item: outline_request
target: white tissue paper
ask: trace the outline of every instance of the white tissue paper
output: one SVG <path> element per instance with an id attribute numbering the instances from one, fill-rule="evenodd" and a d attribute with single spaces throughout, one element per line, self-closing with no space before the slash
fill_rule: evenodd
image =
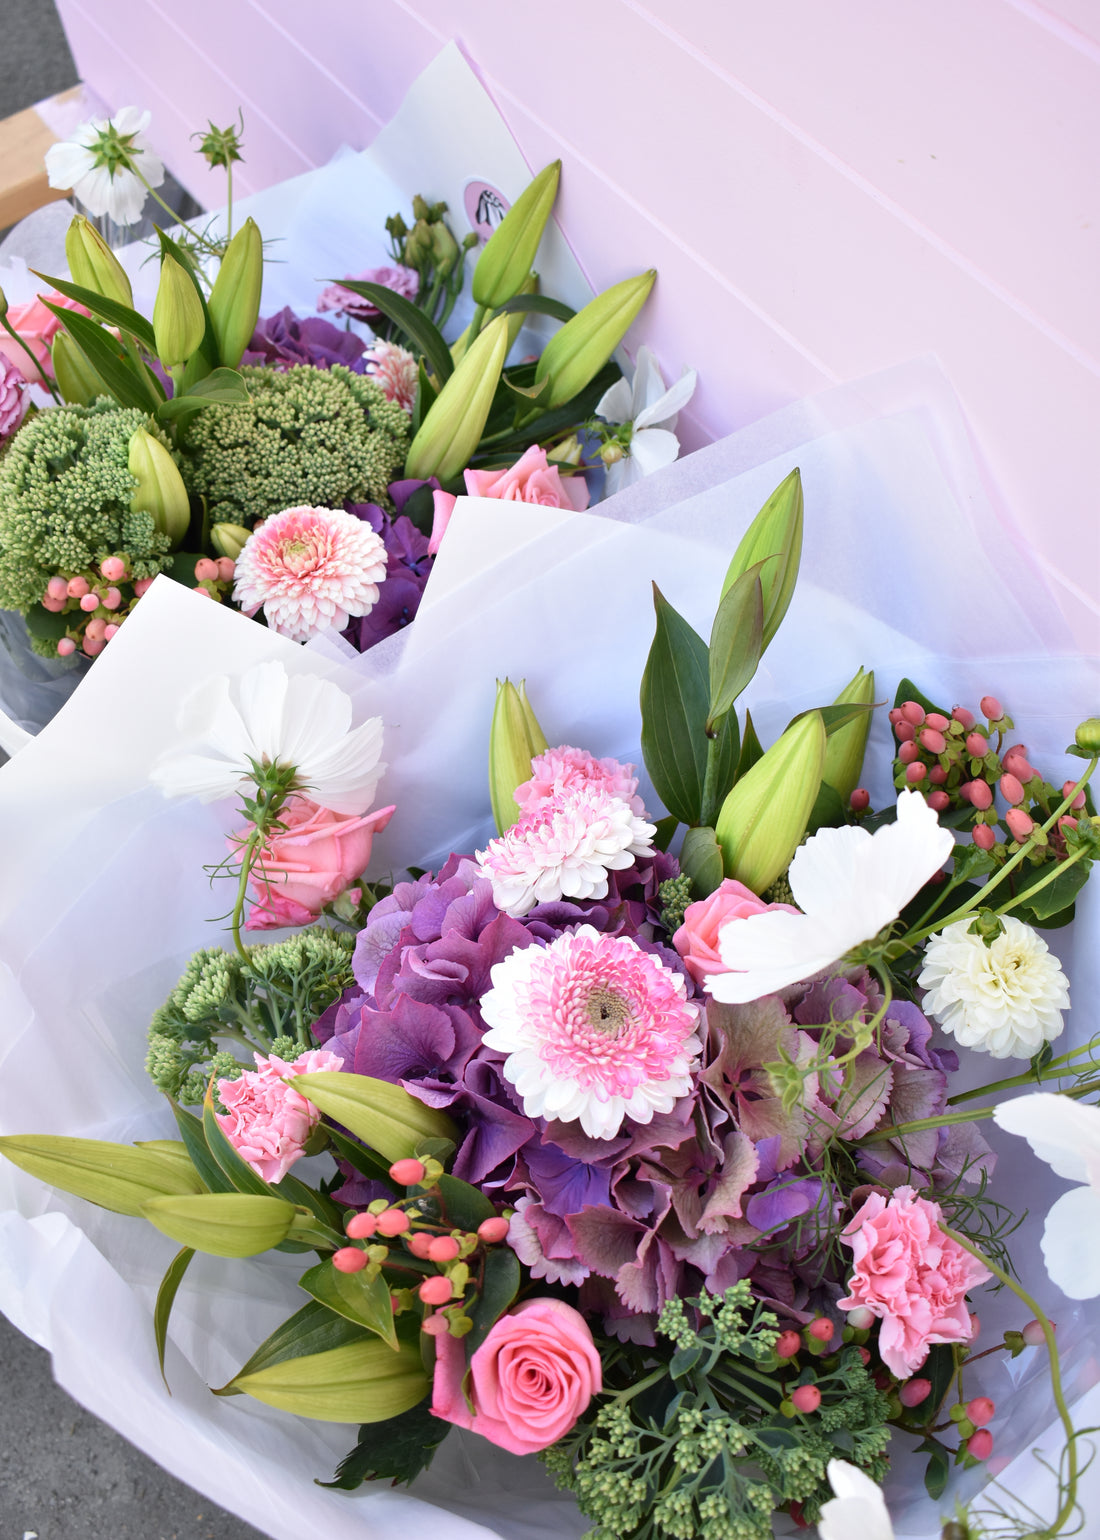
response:
<path id="1" fill-rule="evenodd" d="M 229 906 L 201 869 L 220 857 L 233 806 L 166 802 L 146 784 L 149 766 L 175 739 L 175 705 L 200 680 L 271 657 L 333 679 L 353 695 L 357 716 L 382 715 L 388 771 L 378 795 L 399 809 L 375 845 L 375 874 L 471 849 L 490 835 L 485 755 L 496 678 L 523 678 L 549 737 L 638 762 L 638 686 L 652 631 L 651 580 L 705 634 L 732 549 L 767 494 L 797 464 L 805 481 L 806 527 L 802 574 L 789 614 L 745 700 L 766 743 L 796 711 L 831 700 L 861 664 L 875 669 L 879 700 L 906 674 L 947 706 L 996 693 L 1017 721 L 1033 761 L 1058 783 L 1079 765 L 1061 754 L 1078 719 L 1097 711 L 1100 660 L 1072 656 L 1056 604 L 1009 525 L 986 501 L 955 404 L 934 367 L 922 364 L 799 404 L 673 466 L 584 515 L 483 500 L 460 500 L 413 627 L 360 658 L 334 638 L 299 647 L 160 578 L 67 706 L 0 774 L 0 1131 L 82 1134 L 122 1140 L 173 1135 L 172 1118 L 143 1075 L 146 1025 L 194 949 L 224 935 L 212 918 Z M 197 1258 L 175 1302 L 165 1390 L 157 1369 L 151 1317 L 157 1283 L 175 1248 L 145 1225 L 57 1195 L 0 1161 L 0 1309 L 52 1353 L 58 1382 L 164 1466 L 277 1540 L 321 1531 L 335 1540 L 402 1534 L 437 1539 L 572 1540 L 587 1528 L 569 1498 L 555 1492 L 534 1460 L 520 1461 L 467 1434 L 453 1433 L 411 1494 L 382 1486 L 348 1494 L 321 1490 L 356 1430 L 288 1418 L 241 1397 L 217 1400 L 203 1386 L 223 1383 L 273 1327 L 300 1305 L 296 1258 L 275 1254 L 243 1263 Z M 1062 1186 L 1026 1147 L 989 1127 L 1000 1161 L 992 1191 L 1031 1215 L 1011 1243 L 1026 1283 L 1058 1322 L 1065 1372 L 1086 1424 L 1100 1421 L 1100 1302 L 1069 1303 L 1044 1279 L 1037 1243 L 1044 1214 Z M 970 1383 L 997 1402 L 995 1467 L 1020 1454 L 1003 1480 L 1042 1507 L 1044 1471 L 1029 1451 L 1054 1420 L 1043 1354 L 1029 1349 L 1018 1360 L 986 1359 Z M 1092 1034 L 1100 982 L 1100 903 L 1087 891 L 1074 926 L 1049 937 L 1074 985 L 1066 1047 Z M 938 1537 L 940 1506 L 923 1497 L 920 1464 L 896 1436 L 889 1497 L 899 1535 Z M 871 733 L 868 782 L 877 803 L 889 799 L 889 727 L 881 710 Z M 1013 1301 L 982 1296 L 983 1342 L 1024 1321 Z M 981 1084 L 1003 1068 L 972 1056 L 957 1084 Z M 1083 1501 L 1100 1512 L 1100 1480 L 1091 1472 Z M 963 1496 L 979 1488 L 989 1470 L 965 1477 Z"/>

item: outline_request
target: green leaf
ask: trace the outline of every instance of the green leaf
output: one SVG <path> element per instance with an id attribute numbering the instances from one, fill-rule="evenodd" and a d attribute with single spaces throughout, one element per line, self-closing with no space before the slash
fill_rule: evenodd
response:
<path id="1" fill-rule="evenodd" d="M 450 1425 L 430 1412 L 430 1398 L 426 1398 L 415 1407 L 383 1423 L 363 1425 L 359 1431 L 359 1442 L 339 1464 L 333 1481 L 316 1483 L 323 1487 L 353 1490 L 367 1480 L 389 1480 L 395 1483 L 409 1483 L 429 1465 L 436 1449 L 450 1430 Z"/>
<path id="2" fill-rule="evenodd" d="M 669 1374 L 674 1379 L 682 1378 L 692 1370 L 700 1360 L 704 1351 L 704 1346 L 701 1342 L 696 1344 L 678 1349 L 674 1354 L 669 1365 Z"/>
<path id="3" fill-rule="evenodd" d="M 854 702 L 832 704 L 799 712 L 790 720 L 789 727 L 814 711 L 820 713 L 825 729 L 826 737 L 831 736 L 842 727 L 874 710 L 874 705 Z"/>
<path id="4" fill-rule="evenodd" d="M 765 752 L 756 732 L 750 712 L 746 709 L 744 728 L 742 734 L 740 752 L 736 772 L 735 781 L 740 779 L 761 758 Z"/>
<path id="5" fill-rule="evenodd" d="M 151 323 L 138 312 L 119 302 L 105 297 L 93 290 L 31 270 L 63 295 L 85 306 L 90 312 L 108 325 L 130 333 L 135 337 L 151 352 L 156 353 L 155 334 Z"/>
<path id="6" fill-rule="evenodd" d="M 644 761 L 659 797 L 679 821 L 693 826 L 700 817 L 707 748 L 705 730 L 710 696 L 708 650 L 701 638 L 668 602 L 654 582 L 653 589 L 657 626 L 642 678 L 640 699 L 642 719 L 641 740 Z"/>
<path id="7" fill-rule="evenodd" d="M 1088 860 L 1082 860 L 1065 869 L 1030 899 L 1026 888 L 1017 892 L 1016 901 L 1008 913 L 1029 924 L 1052 929 L 1050 921 L 1072 905 L 1088 877 Z M 1032 869 L 1028 874 L 1037 883 L 1049 875 L 1050 866 L 1040 866 Z"/>
<path id="8" fill-rule="evenodd" d="M 922 706 L 925 712 L 935 712 L 950 717 L 950 711 L 945 711 L 939 706 L 934 703 L 908 678 L 903 678 L 898 685 L 894 702 L 894 709 L 900 708 L 906 702 L 913 701 Z"/>
<path id="9" fill-rule="evenodd" d="M 48 611 L 40 604 L 34 604 L 24 617 L 29 632 L 34 637 L 55 642 L 64 636 L 73 617 L 64 614 Z"/>
<path id="10" fill-rule="evenodd" d="M 213 1192 L 230 1192 L 236 1190 L 211 1154 L 204 1135 L 202 1121 L 179 1105 L 173 1102 L 172 1109 L 184 1144 L 195 1168 L 207 1189 Z"/>
<path id="11" fill-rule="evenodd" d="M 577 312 L 565 303 L 540 294 L 519 294 L 504 303 L 493 312 L 491 319 L 501 314 L 530 313 L 546 314 L 564 322 L 573 318 Z"/>
<path id="12" fill-rule="evenodd" d="M 444 1175 L 439 1178 L 438 1186 L 450 1227 L 474 1233 L 483 1221 L 495 1216 L 496 1210 L 488 1198 L 476 1188 L 450 1175 Z"/>
<path id="13" fill-rule="evenodd" d="M 449 349 L 441 334 L 425 313 L 402 296 L 382 285 L 339 278 L 340 285 L 371 301 L 378 310 L 401 329 L 427 359 L 431 370 L 441 387 L 451 376 L 454 366 Z"/>
<path id="14" fill-rule="evenodd" d="M 317 1302 L 311 1301 L 279 1326 L 257 1349 L 228 1384 L 213 1391 L 214 1395 L 233 1395 L 241 1393 L 234 1383 L 237 1378 L 251 1374 L 297 1357 L 309 1356 L 328 1351 L 369 1336 L 366 1330 Z"/>
<path id="15" fill-rule="evenodd" d="M 213 1104 L 213 1080 L 207 1088 L 204 1104 L 202 1122 L 205 1139 L 211 1154 L 234 1190 L 240 1193 L 266 1197 L 275 1196 L 274 1191 L 239 1155 L 222 1131 L 216 1120 Z"/>
<path id="16" fill-rule="evenodd" d="M 162 403 L 134 370 L 120 344 L 96 322 L 78 312 L 43 301 L 49 310 L 62 321 L 80 352 L 101 378 L 119 404 L 152 413 Z"/>
<path id="17" fill-rule="evenodd" d="M 298 1284 L 316 1300 L 331 1310 L 380 1337 L 396 1351 L 398 1345 L 394 1322 L 390 1286 L 380 1273 L 368 1280 L 363 1272 L 346 1274 L 335 1268 L 329 1258 L 303 1273 Z"/>
<path id="18" fill-rule="evenodd" d="M 368 1148 L 332 1126 L 327 1129 L 330 1138 L 342 1157 L 346 1160 L 362 1175 L 370 1180 L 382 1182 L 395 1192 L 401 1191 L 389 1176 L 389 1167 L 391 1163 Z"/>
<path id="19" fill-rule="evenodd" d="M 839 793 L 827 783 L 822 780 L 806 828 L 807 835 L 812 835 L 822 828 L 838 828 L 846 823 L 845 808 Z"/>
<path id="20" fill-rule="evenodd" d="M 501 382 L 501 388 L 512 393 L 519 398 L 522 406 L 528 408 L 539 405 L 543 398 L 548 397 L 550 386 L 548 377 L 538 383 L 527 386 L 519 386 L 502 373 Z"/>
<path id="21" fill-rule="evenodd" d="M 333 1229 L 337 1237 L 343 1235 L 344 1223 L 344 1212 L 332 1201 L 291 1174 L 287 1174 L 277 1183 L 272 1185 L 271 1190 L 295 1205 L 310 1210 L 322 1224 Z"/>
<path id="22" fill-rule="evenodd" d="M 507 392 L 498 392 L 478 450 L 471 459 L 471 466 L 478 467 L 492 464 L 508 465 L 533 442 L 544 442 L 582 424 L 593 415 L 596 405 L 608 388 L 620 378 L 622 371 L 610 361 L 590 384 L 578 395 L 561 407 L 537 416 L 520 431 L 511 431 L 513 397 Z M 493 417 L 503 396 L 508 413 L 503 420 Z M 519 368 L 507 370 L 508 377 L 522 374 Z M 528 375 L 533 380 L 533 368 Z"/>
<path id="23" fill-rule="evenodd" d="M 510 1248 L 503 1246 L 490 1249 L 486 1255 L 481 1292 L 467 1311 L 474 1324 L 467 1338 L 468 1353 L 474 1352 L 485 1339 L 493 1325 L 512 1303 L 519 1289 L 521 1278 L 518 1258 Z"/>
<path id="24" fill-rule="evenodd" d="M 437 398 L 439 392 L 432 384 L 422 358 L 418 365 L 418 387 L 411 422 L 411 432 L 414 437 L 428 412 Z M 421 532 L 428 533 L 427 529 Z"/>
<path id="25" fill-rule="evenodd" d="M 240 404 L 248 402 L 251 398 L 243 377 L 235 370 L 219 367 L 195 382 L 187 391 L 161 403 L 157 416 L 165 421 L 191 414 L 197 409 L 220 404 Z"/>
<path id="26" fill-rule="evenodd" d="M 680 870 L 690 878 L 694 899 L 703 899 L 715 891 L 721 884 L 724 874 L 723 854 L 713 829 L 706 826 L 695 826 L 686 831 L 680 855 Z"/>
<path id="27" fill-rule="evenodd" d="M 168 1385 L 164 1370 L 164 1361 L 168 1323 L 174 1299 L 194 1253 L 193 1249 L 185 1247 L 176 1256 L 165 1273 L 158 1290 L 154 1314 L 154 1328 L 159 1367 L 167 1390 Z"/>
<path id="28" fill-rule="evenodd" d="M 667 851 L 674 837 L 679 826 L 679 820 L 673 815 L 669 815 L 656 821 L 656 832 L 653 839 L 653 846 L 662 851 Z"/>
<path id="29" fill-rule="evenodd" d="M 712 626 L 709 650 L 709 677 L 710 689 L 709 712 L 706 728 L 708 734 L 712 732 L 717 721 L 724 717 L 756 672 L 762 652 L 764 605 L 760 573 L 762 561 L 741 574 L 723 596 Z"/>
<path id="30" fill-rule="evenodd" d="M 917 1446 L 916 1453 L 928 1453 L 930 1457 L 924 1473 L 924 1484 L 930 1498 L 934 1501 L 938 1501 L 945 1490 L 950 1472 L 950 1466 L 946 1450 L 935 1440 L 928 1438 Z"/>

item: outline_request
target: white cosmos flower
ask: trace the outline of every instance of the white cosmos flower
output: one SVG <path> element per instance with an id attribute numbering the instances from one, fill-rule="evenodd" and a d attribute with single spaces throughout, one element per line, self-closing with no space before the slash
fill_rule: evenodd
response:
<path id="1" fill-rule="evenodd" d="M 147 186 L 158 187 L 164 180 L 164 165 L 142 136 L 151 114 L 134 107 L 124 107 L 111 119 L 94 119 L 78 126 L 69 139 L 52 145 L 46 153 L 45 162 L 50 187 L 72 191 L 92 216 L 108 215 L 116 224 L 129 225 L 139 221 L 147 194 Z"/>
<path id="2" fill-rule="evenodd" d="M 881 1488 L 865 1473 L 846 1461 L 834 1459 L 828 1462 L 827 1475 L 836 1497 L 822 1505 L 818 1528 L 820 1540 L 895 1540 L 894 1532 Z"/>
<path id="3" fill-rule="evenodd" d="M 189 746 L 164 755 L 150 776 L 167 796 L 198 796 L 203 802 L 236 795 L 252 780 L 251 761 L 297 766 L 299 788 L 321 806 L 343 814 L 361 814 L 370 806 L 385 765 L 379 762 L 382 745 L 382 719 L 374 717 L 352 730 L 352 705 L 346 693 L 333 683 L 308 674 L 288 675 L 282 663 L 271 661 L 254 666 L 234 681 L 218 675 L 197 688 L 182 705 L 178 724 Z"/>
<path id="4" fill-rule="evenodd" d="M 953 834 L 939 826 L 938 817 L 919 792 L 905 789 L 897 796 L 897 822 L 880 827 L 874 834 L 858 826 L 822 829 L 798 849 L 788 871 L 788 882 L 801 915 L 775 910 L 728 922 L 719 933 L 719 950 L 724 966 L 735 971 L 706 976 L 705 987 L 718 1000 L 729 1003 L 746 1003 L 808 978 L 832 964 L 891 924 L 905 905 L 942 866 L 954 850 Z"/>
<path id="5" fill-rule="evenodd" d="M 632 386 L 622 377 L 604 393 L 595 409 L 596 415 L 615 426 L 632 422 L 633 432 L 623 457 L 607 469 L 606 495 L 611 495 L 675 461 L 679 452 L 679 442 L 674 432 L 678 414 L 691 398 L 697 382 L 696 371 L 685 370 L 678 381 L 666 389 L 655 355 L 646 345 L 639 348 Z"/>
<path id="6" fill-rule="evenodd" d="M 1038 1092 L 1003 1102 L 994 1109 L 994 1121 L 1007 1132 L 1026 1138 L 1036 1156 L 1050 1165 L 1057 1176 L 1081 1184 L 1058 1198 L 1048 1212 L 1042 1240 L 1043 1256 L 1050 1279 L 1071 1299 L 1082 1300 L 1100 1296 L 1100 1109 L 1054 1093 Z"/>
<path id="7" fill-rule="evenodd" d="M 1068 980 L 1044 940 L 1027 924 L 1013 916 L 1002 919 L 1002 932 L 987 945 L 981 935 L 970 933 L 971 918 L 960 919 L 929 940 L 918 984 L 926 991 L 921 1009 L 965 1047 L 987 1052 L 994 1058 L 1030 1058 L 1063 1032 L 1062 1010 L 1069 1007 Z"/>

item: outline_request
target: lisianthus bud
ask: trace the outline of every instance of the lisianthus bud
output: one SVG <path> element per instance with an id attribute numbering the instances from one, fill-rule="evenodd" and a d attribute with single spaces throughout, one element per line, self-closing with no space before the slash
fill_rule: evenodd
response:
<path id="1" fill-rule="evenodd" d="M 520 292 L 534 263 L 536 252 L 556 197 L 562 162 L 558 160 L 543 168 L 516 200 L 482 250 L 475 268 L 472 283 L 472 295 L 476 304 L 494 310 Z"/>
<path id="2" fill-rule="evenodd" d="M 68 331 L 63 328 L 56 333 L 51 348 L 51 361 L 55 380 L 62 397 L 67 404 L 89 405 L 100 396 L 110 396 L 110 391 L 100 375 L 90 364 Z"/>
<path id="3" fill-rule="evenodd" d="M 618 283 L 600 294 L 565 324 L 549 341 L 536 366 L 535 384 L 549 377 L 551 381 L 549 395 L 543 404 L 550 410 L 563 405 L 580 393 L 611 357 L 647 299 L 656 277 L 656 269 Z"/>
<path id="4" fill-rule="evenodd" d="M 72 220 L 65 238 L 66 257 L 73 283 L 129 308 L 133 308 L 132 288 L 128 276 L 111 249 L 86 217 L 78 215 Z"/>
<path id="5" fill-rule="evenodd" d="M 249 217 L 231 240 L 223 258 L 208 301 L 208 310 L 222 365 L 236 370 L 255 329 L 260 307 L 263 270 L 263 245 L 259 227 Z"/>
<path id="6" fill-rule="evenodd" d="M 502 834 L 519 820 L 522 814 L 512 795 L 518 786 L 530 779 L 532 758 L 547 751 L 548 744 L 526 695 L 523 680 L 518 689 L 507 679 L 497 684 L 497 697 L 490 731 L 489 774 L 491 804 L 498 831 Z"/>
<path id="7" fill-rule="evenodd" d="M 479 443 L 500 378 L 508 346 L 508 317 L 498 316 L 470 345 L 425 417 L 409 449 L 405 469 L 405 477 L 426 480 L 434 476 L 445 482 L 452 480 L 465 468 Z"/>
<path id="8" fill-rule="evenodd" d="M 162 258 L 161 274 L 154 306 L 153 323 L 158 356 L 165 367 L 172 368 L 185 363 L 201 345 L 206 325 L 202 304 L 192 278 L 169 253 Z"/>
<path id="9" fill-rule="evenodd" d="M 131 436 L 129 443 L 128 466 L 137 483 L 131 502 L 132 511 L 150 513 L 158 530 L 169 537 L 173 548 L 178 547 L 186 534 L 190 519 L 190 506 L 187 492 L 179 472 L 169 452 L 157 437 L 144 428 L 138 428 Z"/>
<path id="10" fill-rule="evenodd" d="M 580 465 L 583 459 L 583 447 L 576 435 L 572 434 L 565 440 L 547 452 L 548 461 L 563 464 Z"/>
<path id="11" fill-rule="evenodd" d="M 761 893 L 785 871 L 804 834 L 820 787 L 827 737 L 820 712 L 812 711 L 797 719 L 733 787 L 719 812 L 715 832 L 722 849 L 726 875 L 742 882 L 756 893 Z"/>
<path id="12" fill-rule="evenodd" d="M 1100 754 L 1100 716 L 1087 719 L 1078 726 L 1075 732 L 1075 745 L 1089 754 Z"/>
<path id="13" fill-rule="evenodd" d="M 845 802 L 859 782 L 871 720 L 871 711 L 861 711 L 858 717 L 836 729 L 827 739 L 822 779 L 836 790 Z M 856 704 L 870 706 L 874 698 L 874 674 L 861 668 L 836 698 L 835 704 Z"/>
<path id="14" fill-rule="evenodd" d="M 777 487 L 754 518 L 737 548 L 723 582 L 722 597 L 745 571 L 763 561 L 760 578 L 763 597 L 764 619 L 761 652 L 767 649 L 786 613 L 798 575 L 803 535 L 803 494 L 800 473 L 796 467 Z"/>

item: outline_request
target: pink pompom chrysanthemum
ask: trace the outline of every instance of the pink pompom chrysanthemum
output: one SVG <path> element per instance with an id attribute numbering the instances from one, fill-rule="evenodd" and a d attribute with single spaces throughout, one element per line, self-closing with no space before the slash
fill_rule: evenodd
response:
<path id="1" fill-rule="evenodd" d="M 565 791 L 536 801 L 519 821 L 477 855 L 480 876 L 491 881 L 495 906 L 513 917 L 520 917 L 538 904 L 565 898 L 582 899 L 606 897 L 608 890 L 607 871 L 630 868 L 637 856 L 649 853 L 656 827 L 635 815 L 629 804 L 596 783 L 586 780 Z"/>
<path id="2" fill-rule="evenodd" d="M 508 1055 L 502 1071 L 522 1099 L 525 1115 L 578 1123 L 591 1138 L 613 1138 L 626 1118 L 645 1125 L 691 1091 L 692 1074 L 701 1046 L 697 1031 L 700 1008 L 687 1000 L 685 979 L 628 938 L 603 935 L 590 926 L 582 926 L 547 945 L 519 948 L 491 969 L 492 987 L 480 1004 L 487 1027 L 484 1044 Z"/>
<path id="3" fill-rule="evenodd" d="M 515 789 L 514 798 L 522 813 L 531 812 L 538 803 L 560 793 L 589 784 L 600 786 L 610 794 L 627 803 L 636 815 L 645 816 L 643 800 L 636 795 L 638 781 L 632 764 L 623 764 L 612 758 L 598 759 L 583 749 L 563 745 L 546 751 L 531 760 L 532 778 Z"/>
<path id="4" fill-rule="evenodd" d="M 268 625 L 279 634 L 303 642 L 323 630 L 344 628 L 351 618 L 368 615 L 380 596 L 378 585 L 386 577 L 387 553 L 383 542 L 366 523 L 346 511 L 304 506 L 291 508 L 270 517 L 255 529 L 236 560 L 233 599 L 251 617 L 262 605 Z"/>
<path id="5" fill-rule="evenodd" d="M 342 1071 L 344 1061 L 327 1050 L 307 1050 L 290 1064 L 278 1057 L 255 1054 L 256 1071 L 244 1071 L 237 1080 L 219 1079 L 217 1087 L 218 1098 L 227 1109 L 226 1114 L 216 1114 L 217 1122 L 237 1153 L 268 1183 L 278 1183 L 304 1152 L 305 1145 L 320 1119 L 321 1111 L 285 1082 L 285 1077 L 322 1071 Z"/>
<path id="6" fill-rule="evenodd" d="M 363 355 L 364 372 L 380 388 L 387 399 L 411 414 L 415 401 L 420 367 L 415 356 L 397 344 L 386 341 L 377 341 L 367 347 Z"/>

